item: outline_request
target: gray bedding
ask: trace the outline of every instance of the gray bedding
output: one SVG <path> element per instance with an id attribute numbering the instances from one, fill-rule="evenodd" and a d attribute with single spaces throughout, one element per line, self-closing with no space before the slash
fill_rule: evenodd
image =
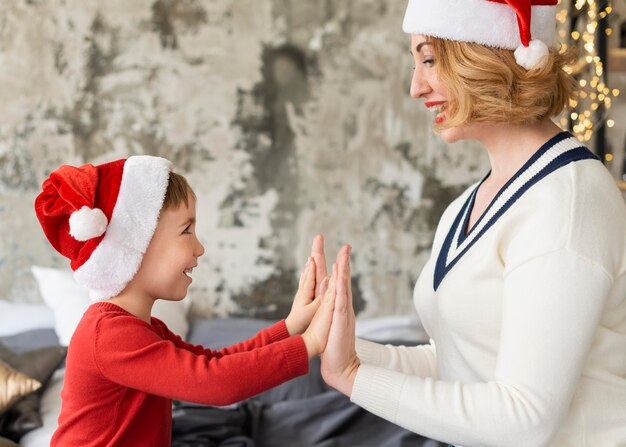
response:
<path id="1" fill-rule="evenodd" d="M 230 408 L 208 407 L 179 402 L 175 404 L 173 423 L 173 447 L 192 447 L 204 445 L 218 446 L 259 447 L 439 447 L 443 444 L 412 433 L 374 415 L 351 403 L 347 397 L 327 386 L 321 378 L 319 358 L 311 361 L 309 374 L 292 380 Z M 229 345 L 253 336 L 261 329 L 273 323 L 268 321 L 237 319 L 195 320 L 188 338 L 191 343 L 217 348 Z M 397 340 L 388 340 L 395 344 L 412 344 Z"/>
<path id="2" fill-rule="evenodd" d="M 310 374 L 285 383 L 273 389 L 231 407 L 211 407 L 182 402 L 174 402 L 172 447 L 216 446 L 225 447 L 431 447 L 439 447 L 444 445 L 410 432 L 371 414 L 351 403 L 349 399 L 327 386 L 321 378 L 319 359 L 313 359 L 310 364 Z M 197 319 L 191 322 L 191 329 L 187 339 L 192 343 L 216 349 L 236 343 L 252 336 L 273 322 L 250 319 L 229 318 L 225 319 Z M 53 329 L 40 329 L 6 337 L 0 337 L 0 341 L 16 352 L 22 352 L 59 344 Z M 388 340 L 399 345 L 403 340 Z"/>

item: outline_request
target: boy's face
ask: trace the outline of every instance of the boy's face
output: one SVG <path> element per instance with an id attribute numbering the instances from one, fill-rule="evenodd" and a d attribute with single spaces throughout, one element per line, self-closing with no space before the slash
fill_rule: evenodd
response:
<path id="1" fill-rule="evenodd" d="M 171 207 L 161 211 L 158 224 L 156 228 L 152 239 L 144 256 L 140 267 L 133 281 L 133 288 L 155 299 L 159 298 L 169 300 L 182 300 L 187 294 L 187 290 L 192 281 L 191 276 L 191 270 L 197 266 L 198 258 L 204 254 L 204 247 L 197 239 L 195 231 L 196 204 L 193 196 L 189 193 L 189 204 L 181 203 L 178 208 Z"/>

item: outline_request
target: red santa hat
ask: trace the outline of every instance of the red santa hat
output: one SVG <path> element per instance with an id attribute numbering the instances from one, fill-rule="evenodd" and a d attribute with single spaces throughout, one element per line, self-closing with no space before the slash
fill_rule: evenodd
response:
<path id="1" fill-rule="evenodd" d="M 556 6 L 559 0 L 409 0 L 403 23 L 403 29 L 406 33 L 427 35 L 452 40 L 477 43 L 498 48 L 514 50 L 517 63 L 528 70 L 541 67 L 545 62 L 549 47 L 553 44 L 556 28 Z"/>
<path id="2" fill-rule="evenodd" d="M 134 156 L 96 166 L 89 164 L 79 167 L 64 165 L 52 173 L 42 186 L 43 190 L 35 200 L 35 210 L 46 237 L 57 251 L 71 260 L 70 264 L 77 282 L 90 288 L 90 298 L 95 301 L 110 298 L 120 293 L 136 273 L 155 230 L 167 187 L 172 164 L 163 158 L 148 156 Z"/>

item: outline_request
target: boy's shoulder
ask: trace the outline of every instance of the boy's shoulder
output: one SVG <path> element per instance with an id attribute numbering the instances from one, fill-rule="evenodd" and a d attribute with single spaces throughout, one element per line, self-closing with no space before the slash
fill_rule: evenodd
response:
<path id="1" fill-rule="evenodd" d="M 114 304 L 107 302 L 98 302 L 91 305 L 84 314 L 76 329 L 72 338 L 72 344 L 76 345 L 83 342 L 96 343 L 106 342 L 121 343 L 132 338 L 147 339 L 161 339 L 166 337 L 168 332 L 167 327 L 162 321 L 151 317 L 151 324 L 140 319 Z"/>

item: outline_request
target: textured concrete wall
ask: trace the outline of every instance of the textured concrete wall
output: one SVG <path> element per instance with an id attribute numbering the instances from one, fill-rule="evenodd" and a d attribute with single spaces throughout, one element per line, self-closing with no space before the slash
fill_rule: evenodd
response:
<path id="1" fill-rule="evenodd" d="M 411 307 L 411 288 L 429 252 L 435 225 L 445 206 L 467 185 L 487 172 L 487 160 L 480 150 L 468 143 L 447 147 L 430 133 L 432 119 L 422 106 L 407 96 L 412 64 L 408 49 L 409 38 L 400 31 L 405 2 L 364 0 L 107 0 L 14 0 L 0 2 L 0 264 L 0 298 L 37 302 L 39 298 L 29 265 L 65 266 L 69 263 L 50 248 L 35 219 L 32 203 L 44 178 L 60 164 L 99 163 L 135 154 L 167 156 L 188 177 L 198 196 L 199 235 L 207 250 L 195 273 L 191 297 L 197 311 L 276 318 L 286 313 L 296 287 L 296 277 L 307 255 L 312 236 L 320 231 L 326 234 L 329 251 L 334 252 L 345 241 L 353 245 L 355 299 L 362 316 L 406 313 Z"/>

